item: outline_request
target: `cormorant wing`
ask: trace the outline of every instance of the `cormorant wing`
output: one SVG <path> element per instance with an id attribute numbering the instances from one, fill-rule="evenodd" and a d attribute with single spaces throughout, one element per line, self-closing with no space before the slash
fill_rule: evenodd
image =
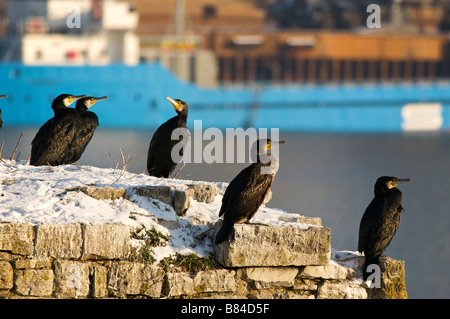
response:
<path id="1" fill-rule="evenodd" d="M 65 159 L 65 163 L 71 163 L 75 162 L 80 158 L 93 136 L 95 129 L 99 126 L 98 117 L 94 113 L 90 112 L 92 114 L 88 117 L 83 117 L 79 125 L 76 129 L 74 136 L 68 148 L 67 157 Z"/>
<path id="2" fill-rule="evenodd" d="M 67 151 L 68 145 L 72 141 L 75 134 L 76 124 L 73 118 L 68 117 L 64 117 L 60 119 L 49 120 L 41 127 L 32 143 L 32 151 L 34 151 L 31 162 L 37 165 L 44 165 L 48 164 L 53 165 L 60 165 L 63 161 L 64 152 Z"/>
<path id="3" fill-rule="evenodd" d="M 157 149 L 159 145 L 163 145 L 168 143 L 171 139 L 171 134 L 172 130 L 176 128 L 176 121 L 177 117 L 173 117 L 164 123 L 160 125 L 153 135 L 152 138 L 150 142 L 149 151 L 149 155 L 153 155 L 153 154 Z"/>
<path id="4" fill-rule="evenodd" d="M 368 246 L 368 242 L 374 235 L 374 229 L 379 228 L 377 218 L 379 217 L 377 213 L 382 210 L 382 202 L 378 198 L 374 198 L 367 207 L 364 213 L 360 223 L 359 235 L 358 246 L 358 252 L 365 252 Z"/>
<path id="5" fill-rule="evenodd" d="M 171 154 L 173 146 L 179 142 L 179 140 L 172 140 L 172 133 L 174 129 L 178 128 L 178 117 L 176 116 L 163 123 L 155 132 L 150 142 L 147 158 L 147 170 L 158 175 L 169 175 L 175 167 L 177 165 L 172 160 Z M 183 149 L 180 149 L 180 155 L 183 156 Z M 181 127 L 187 127 L 185 125 Z"/>
<path id="6" fill-rule="evenodd" d="M 265 197 L 271 186 L 273 181 L 273 175 L 260 173 L 261 166 L 255 163 L 240 172 L 229 184 L 222 200 L 222 206 L 219 213 L 219 217 L 223 215 L 225 220 L 231 220 L 239 222 L 251 218 L 263 202 Z"/>
<path id="7" fill-rule="evenodd" d="M 403 209 L 400 203 L 395 204 L 397 205 L 385 205 L 383 212 L 382 224 L 381 226 L 382 230 L 378 233 L 378 237 L 374 245 L 373 249 L 375 253 L 381 255 L 385 250 L 388 246 L 392 240 L 400 224 L 401 213 Z"/>
<path id="8" fill-rule="evenodd" d="M 31 143 L 32 146 L 31 151 L 31 163 L 33 163 L 33 158 L 38 158 L 38 156 L 39 150 L 44 143 L 49 139 L 53 132 L 53 128 L 56 124 L 57 120 L 55 117 L 52 117 L 42 125 L 36 134 Z"/>
<path id="9" fill-rule="evenodd" d="M 400 202 L 392 203 L 392 200 L 385 198 L 374 198 L 367 208 L 361 221 L 360 227 L 358 247 L 358 251 L 364 251 L 366 256 L 378 256 L 382 254 L 389 244 L 394 236 L 399 226 L 400 222 L 401 213 L 403 209 Z"/>

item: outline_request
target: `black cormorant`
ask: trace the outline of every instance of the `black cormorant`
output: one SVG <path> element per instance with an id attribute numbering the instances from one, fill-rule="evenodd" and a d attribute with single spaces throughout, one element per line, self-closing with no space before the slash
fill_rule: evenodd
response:
<path id="1" fill-rule="evenodd" d="M 2 127 L 2 125 L 4 121 L 2 120 L 1 115 L 1 108 L 0 110 L 0 130 Z M 7 95 L 0 95 L 0 99 L 8 97 Z"/>
<path id="2" fill-rule="evenodd" d="M 69 105 L 81 98 L 85 97 L 85 95 L 76 96 L 68 94 L 60 94 L 52 103 L 52 108 L 54 112 L 54 116 L 45 123 L 38 131 L 32 142 L 30 164 L 35 166 L 46 165 L 50 165 L 54 166 L 63 164 L 64 159 L 64 155 L 70 142 L 72 141 L 80 121 L 80 116 L 75 108 L 68 108 Z"/>
<path id="3" fill-rule="evenodd" d="M 401 214 L 403 210 L 402 204 L 402 192 L 396 187 L 399 183 L 412 181 L 409 179 L 399 179 L 395 177 L 383 176 L 377 179 L 374 189 L 375 196 L 366 209 L 360 222 L 358 248 L 358 252 L 364 252 L 365 260 L 363 272 L 363 278 L 365 281 L 370 274 L 367 270 L 367 267 L 372 264 L 378 264 L 378 260 L 393 238 L 399 226 L 400 222 Z"/>
<path id="4" fill-rule="evenodd" d="M 244 169 L 231 181 L 226 190 L 222 200 L 222 205 L 219 213 L 219 217 L 223 216 L 223 224 L 216 237 L 215 243 L 219 244 L 229 237 L 235 223 L 249 222 L 263 203 L 268 195 L 274 179 L 279 167 L 279 159 L 273 154 L 271 154 L 270 149 L 279 144 L 285 144 L 285 141 L 273 142 L 269 139 L 261 139 L 257 141 L 257 162 L 252 164 Z M 267 160 L 261 161 L 262 155 L 266 155 Z"/>
<path id="5" fill-rule="evenodd" d="M 93 112 L 87 110 L 96 103 L 107 98 L 106 96 L 98 98 L 92 97 L 87 97 L 79 99 L 76 104 L 76 109 L 81 117 L 81 121 L 77 127 L 74 137 L 71 143 L 69 144 L 67 152 L 64 160 L 64 164 L 69 164 L 74 163 L 80 159 L 88 144 L 92 138 L 95 131 L 99 124 L 98 116 Z"/>
<path id="6" fill-rule="evenodd" d="M 173 160 L 171 155 L 172 149 L 180 140 L 172 140 L 171 136 L 173 131 L 178 128 L 187 128 L 188 106 L 183 100 L 167 98 L 171 103 L 178 115 L 170 119 L 163 124 L 157 129 L 152 138 L 149 147 L 147 161 L 147 169 L 150 176 L 169 178 L 177 164 Z M 182 148 L 180 154 L 182 153 Z"/>

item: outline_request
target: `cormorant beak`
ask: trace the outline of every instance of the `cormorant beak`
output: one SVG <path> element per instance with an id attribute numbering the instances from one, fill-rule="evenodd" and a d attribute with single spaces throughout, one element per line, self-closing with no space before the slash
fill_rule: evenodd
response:
<path id="1" fill-rule="evenodd" d="M 411 182 L 412 180 L 409 178 L 405 178 L 407 179 L 398 179 L 395 181 L 390 181 L 387 183 L 387 187 L 390 189 L 396 187 L 398 184 L 407 182 Z"/>
<path id="2" fill-rule="evenodd" d="M 102 96 L 104 97 L 94 98 L 94 97 L 90 99 L 89 107 L 92 106 L 96 103 L 102 100 L 107 99 L 107 96 Z"/>
<path id="3" fill-rule="evenodd" d="M 6 98 L 9 96 L 7 95 L 0 95 L 0 99 L 2 98 Z"/>
<path id="4" fill-rule="evenodd" d="M 283 140 L 284 141 L 270 141 L 272 142 L 268 143 L 267 148 L 268 150 L 274 147 L 275 146 L 281 145 L 282 144 L 286 144 L 287 142 Z"/>
<path id="5" fill-rule="evenodd" d="M 170 101 L 171 103 L 175 108 L 176 109 L 179 107 L 180 103 L 173 99 L 167 96 L 166 99 Z"/>
<path id="6" fill-rule="evenodd" d="M 72 103 L 76 101 L 77 100 L 82 99 L 80 98 L 84 98 L 87 96 L 85 95 L 81 95 L 77 96 L 71 96 L 69 100 L 70 103 Z"/>

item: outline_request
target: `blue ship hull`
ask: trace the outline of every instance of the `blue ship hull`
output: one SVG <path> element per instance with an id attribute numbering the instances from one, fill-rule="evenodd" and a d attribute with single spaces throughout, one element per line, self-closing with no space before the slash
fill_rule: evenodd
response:
<path id="1" fill-rule="evenodd" d="M 66 66 L 25 66 L 21 64 L 0 64 L 0 94 L 8 94 L 10 98 L 0 101 L 0 106 L 5 125 L 41 125 L 54 115 L 50 106 L 52 99 L 62 93 L 108 96 L 108 100 L 97 104 L 92 109 L 99 115 L 101 127 L 134 128 L 155 128 L 175 114 L 173 108 L 165 97 L 180 98 L 189 104 L 188 126 L 192 128 L 195 120 L 202 120 L 202 128 L 215 127 L 222 129 L 239 127 L 276 128 L 286 131 L 362 132 L 399 132 L 405 130 L 425 130 L 446 131 L 450 129 L 450 82 L 420 84 L 416 83 L 402 84 L 360 84 L 271 86 L 203 88 L 181 80 L 157 63 L 147 63 L 136 66 L 115 65 L 70 67 Z M 428 103 L 421 108 L 412 120 L 413 125 L 405 125 L 412 113 L 404 109 L 411 103 Z"/>

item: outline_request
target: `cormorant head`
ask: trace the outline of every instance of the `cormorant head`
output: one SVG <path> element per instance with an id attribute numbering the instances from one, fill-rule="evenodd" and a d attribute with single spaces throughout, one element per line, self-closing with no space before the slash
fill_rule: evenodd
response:
<path id="1" fill-rule="evenodd" d="M 187 103 L 179 99 L 173 99 L 169 97 L 166 97 L 167 101 L 168 99 L 174 107 L 175 111 L 180 115 L 186 115 L 187 117 L 188 108 Z"/>
<path id="2" fill-rule="evenodd" d="M 104 97 L 95 98 L 97 97 L 85 97 L 78 100 L 76 105 L 76 109 L 79 111 L 84 112 L 86 111 L 92 106 L 96 103 L 102 100 L 107 99 L 107 96 L 102 96 Z"/>
<path id="3" fill-rule="evenodd" d="M 257 154 L 258 156 L 262 155 L 266 153 L 270 155 L 270 150 L 274 147 L 281 144 L 286 144 L 286 141 L 273 141 L 270 139 L 261 139 L 257 140 Z"/>
<path id="4" fill-rule="evenodd" d="M 388 190 L 393 188 L 397 186 L 398 184 L 406 182 L 411 182 L 411 179 L 409 178 L 404 179 L 400 179 L 396 177 L 387 176 L 383 176 L 378 178 L 375 184 L 374 190 L 375 194 L 377 194 L 386 193 Z"/>
<path id="5" fill-rule="evenodd" d="M 269 164 L 272 165 L 271 157 L 270 156 L 272 155 L 271 150 L 278 145 L 282 144 L 286 144 L 286 141 L 273 141 L 270 139 L 258 139 L 256 143 L 256 145 L 257 163 L 261 163 L 269 165 Z"/>
<path id="6" fill-rule="evenodd" d="M 63 107 L 67 107 L 76 101 L 87 96 L 83 95 L 77 96 L 74 95 L 68 94 L 62 94 L 57 97 L 54 100 L 52 104 L 52 107 L 53 109 Z"/>

